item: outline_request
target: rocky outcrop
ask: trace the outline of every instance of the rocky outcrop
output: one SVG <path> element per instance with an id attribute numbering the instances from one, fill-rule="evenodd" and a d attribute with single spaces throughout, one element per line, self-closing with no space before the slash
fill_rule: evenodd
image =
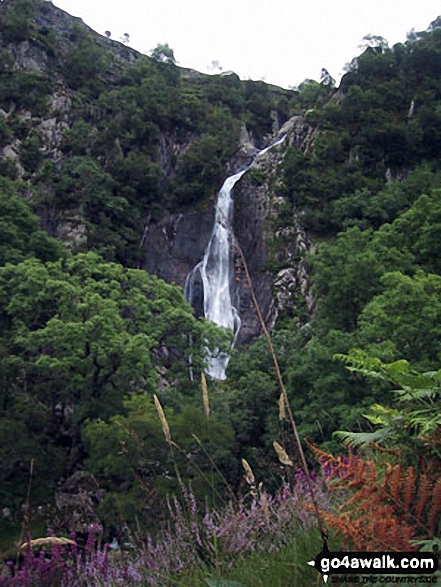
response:
<path id="1" fill-rule="evenodd" d="M 150 273 L 154 274 L 170 283 L 175 283 L 183 287 L 188 274 L 201 259 L 208 243 L 212 231 L 214 219 L 214 207 L 212 203 L 205 209 L 200 211 L 192 211 L 176 214 L 166 213 L 159 222 L 147 224 L 143 239 L 144 260 L 142 267 Z"/>
<path id="2" fill-rule="evenodd" d="M 301 215 L 295 211 L 287 226 L 281 227 L 280 212 L 286 205 L 281 188 L 281 168 L 285 150 L 288 145 L 300 148 L 311 131 L 302 117 L 294 117 L 287 122 L 280 131 L 279 135 L 288 134 L 285 143 L 269 151 L 261 158 L 257 160 L 250 171 L 244 175 L 236 191 L 234 229 L 237 240 L 243 251 L 251 278 L 254 291 L 266 323 L 269 327 L 273 326 L 278 316 L 299 303 L 306 306 L 310 313 L 313 309 L 313 301 L 309 288 L 309 277 L 305 263 L 305 253 L 310 249 L 311 244 L 301 222 Z M 261 328 L 252 301 L 250 288 L 238 258 L 236 264 L 236 282 L 239 312 L 242 322 L 242 326 L 238 341 L 247 342 L 260 333 Z"/>
<path id="3" fill-rule="evenodd" d="M 287 144 L 299 148 L 310 138 L 311 130 L 302 117 L 294 117 L 279 130 L 279 135 L 288 134 L 285 142 L 257 158 L 252 167 L 235 186 L 234 193 L 235 206 L 233 227 L 236 239 L 244 254 L 256 296 L 266 323 L 270 326 L 274 325 L 278 315 L 300 300 L 310 313 L 313 309 L 313 301 L 309 289 L 309 278 L 304 261 L 305 253 L 312 247 L 301 222 L 301 215 L 296 211 L 287 227 L 280 228 L 279 215 L 285 204 L 281 191 L 281 166 Z M 169 282 L 173 282 L 183 287 L 189 273 L 203 257 L 213 229 L 215 193 L 212 202 L 202 210 L 176 214 L 166 214 L 160 221 L 147 225 L 143 240 L 144 259 L 143 268 Z M 234 298 L 242 323 L 238 338 L 238 344 L 249 342 L 260 333 L 261 327 L 252 303 L 251 292 L 237 250 L 234 256 L 235 286 Z M 231 175 L 242 166 L 249 164 L 257 150 L 245 128 L 241 133 L 242 145 L 231 166 Z M 202 308 L 196 308 L 198 313 L 202 313 Z"/>
<path id="4" fill-rule="evenodd" d="M 258 159 L 235 187 L 235 205 L 234 230 L 237 241 L 243 249 L 258 300 L 267 323 L 272 326 L 277 316 L 301 297 L 306 300 L 308 309 L 313 307 L 309 295 L 308 276 L 302 258 L 310 245 L 302 227 L 301 215 L 297 213 L 283 227 L 280 222 L 280 210 L 286 207 L 280 187 L 281 165 L 286 147 L 307 149 L 314 141 L 315 131 L 300 115 L 292 118 L 281 127 L 278 114 L 275 109 L 271 114 L 273 136 L 257 141 L 243 123 L 240 132 L 240 146 L 225 170 L 225 177 L 249 165 L 265 140 L 269 143 L 276 136 L 288 135 L 285 142 Z M 97 34 L 78 20 L 48 2 L 37 0 L 29 39 L 13 42 L 1 37 L 2 47 L 9 56 L 10 73 L 21 70 L 47 83 L 42 107 L 32 112 L 12 98 L 0 115 L 27 129 L 27 133 L 17 136 L 11 134 L 1 146 L 3 156 L 15 169 L 17 177 L 31 182 L 35 169 L 25 165 L 22 155 L 28 137 L 36 142 L 37 149 L 47 165 L 45 172 L 56 174 L 70 156 L 64 140 L 74 125 L 78 111 L 86 112 L 88 122 L 97 134 L 101 115 L 95 104 L 66 81 L 66 57 L 74 48 L 78 25 L 84 26 L 93 39 L 92 43 L 110 49 L 105 79 L 111 85 L 123 69 L 138 59 L 140 54 L 121 43 Z M 144 235 L 139 235 L 143 252 L 142 268 L 166 281 L 184 287 L 187 276 L 203 257 L 213 229 L 216 192 L 214 188 L 210 201 L 200 202 L 184 212 L 161 211 L 161 220 L 150 219 L 159 211 L 153 210 L 145 221 Z M 39 184 L 37 210 L 47 231 L 74 248 L 87 246 L 87 230 L 81 205 L 66 207 L 56 201 L 53 181 Z M 172 130 L 165 128 L 160 131 L 154 162 L 161 170 L 160 190 L 166 192 L 166 184 L 174 179 L 179 162 L 194 142 L 198 140 L 197 133 L 189 132 L 178 140 Z M 243 321 L 237 342 L 248 342 L 261 331 L 251 301 L 251 292 L 236 253 L 235 260 L 235 304 Z M 117 137 L 105 157 L 106 167 L 111 167 L 114 151 L 122 160 L 123 154 Z M 208 77 L 191 70 L 181 70 L 181 80 L 188 82 Z M 0 5 L 0 12 L 6 14 L 14 5 L 12 0 L 4 0 Z"/>
<path id="5" fill-rule="evenodd" d="M 54 521 L 60 529 L 68 528 L 72 532 L 86 534 L 91 527 L 95 527 L 97 530 L 102 531 L 102 525 L 96 511 L 96 507 L 103 499 L 105 495 L 105 491 L 101 490 L 93 475 L 81 471 L 77 471 L 63 483 L 62 487 L 55 493 L 55 501 L 56 513 Z"/>

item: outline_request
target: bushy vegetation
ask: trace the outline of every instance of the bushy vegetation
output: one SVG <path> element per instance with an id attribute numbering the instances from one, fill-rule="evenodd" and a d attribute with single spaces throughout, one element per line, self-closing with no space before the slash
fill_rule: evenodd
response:
<path id="1" fill-rule="evenodd" d="M 0 165 L 0 504 L 15 527 L 26 502 L 22 536 L 32 527 L 31 504 L 65 536 L 71 529 L 53 513 L 54 499 L 77 473 L 93 487 L 92 514 L 99 522 L 100 545 L 95 549 L 95 529 L 81 551 L 81 536 L 64 544 L 51 536 L 29 545 L 14 577 L 0 577 L 0 584 L 56 583 L 61 572 L 70 584 L 168 584 L 197 585 L 215 579 L 260 585 L 269 568 L 275 585 L 306 584 L 314 570 L 302 567 L 321 547 L 306 480 L 292 472 L 303 465 L 298 444 L 285 417 L 275 365 L 264 338 L 234 351 L 225 383 L 202 379 L 206 348 L 227 348 L 229 336 L 194 315 L 179 289 L 137 269 L 144 223 L 157 220 L 166 209 L 182 212 L 205 205 L 221 185 L 244 124 L 259 146 L 271 135 L 273 122 L 280 124 L 296 113 L 308 124 L 308 141 L 288 148 L 279 170 L 279 189 L 286 202 L 277 222 L 286 227 L 296 211 L 315 244 L 306 259 L 315 301 L 313 316 L 302 307 L 289 309 L 270 334 L 300 434 L 314 444 L 328 485 L 315 481 L 322 518 L 352 548 L 370 548 L 375 537 L 407 547 L 427 546 L 439 530 L 440 485 L 433 473 L 439 465 L 439 380 L 441 320 L 441 141 L 441 28 L 437 19 L 426 32 L 413 33 L 405 44 L 370 46 L 351 65 L 338 91 L 327 74 L 320 83 L 308 79 L 294 92 L 228 75 L 204 76 L 177 68 L 171 48 L 163 44 L 152 57 L 138 56 L 125 66 L 102 40 L 75 22 L 61 43 L 52 29 L 34 18 L 35 11 L 52 10 L 39 0 L 3 1 L 1 32 L 0 148 L 9 147 Z M 44 49 L 47 60 L 44 72 L 15 69 L 11 45 L 25 41 Z M 66 246 L 51 236 L 67 221 L 77 222 L 83 231 Z M 390 492 L 396 503 L 386 503 L 381 526 L 366 525 L 371 511 Z M 136 551 L 112 553 L 103 544 L 116 536 L 122 546 L 129 536 Z M 361 505 L 358 513 L 334 509 L 337 503 Z M 274 440 L 283 443 L 282 462 L 275 462 Z M 53 110 L 54 88 L 63 88 L 63 98 Z M 52 550 L 50 559 L 31 550 L 42 545 Z M 240 459 L 252 465 L 244 479 Z M 342 456 L 342 440 L 355 452 Z M 354 496 L 350 483 L 354 478 L 361 491 Z M 48 128 L 40 120 L 50 112 L 52 117 Z M 317 467 L 310 452 L 308 465 Z"/>
<path id="2" fill-rule="evenodd" d="M 294 204 L 306 211 L 305 220 L 309 228 L 319 235 L 333 234 L 351 224 L 366 228 L 370 226 L 377 228 L 381 224 L 392 220 L 420 194 L 398 193 L 391 197 L 391 179 L 405 177 L 421 165 L 436 160 L 440 148 L 439 137 L 440 128 L 439 105 L 441 94 L 438 71 L 441 52 L 441 29 L 434 23 L 432 30 L 412 35 L 407 42 L 388 48 L 387 44 L 369 48 L 351 63 L 350 70 L 343 78 L 338 92 L 322 107 L 307 111 L 307 117 L 320 131 L 313 145 L 305 152 L 293 149 L 285 159 L 285 189 Z"/>
<path id="3" fill-rule="evenodd" d="M 95 250 L 107 259 L 135 267 L 140 261 L 139 244 L 147 217 L 157 219 L 165 209 L 185 209 L 195 205 L 204 206 L 217 191 L 226 172 L 227 165 L 239 147 L 241 125 L 246 123 L 257 144 L 263 144 L 272 131 L 271 111 L 281 125 L 289 117 L 290 107 L 297 103 L 295 91 L 272 89 L 262 82 L 242 81 L 235 75 L 201 76 L 176 67 L 174 58 L 161 59 L 161 51 L 174 53 L 168 46 L 159 46 L 151 58 L 133 54 L 133 64 L 122 67 L 104 41 L 77 22 L 70 22 L 62 40 L 54 41 L 52 28 L 31 17 L 36 9 L 40 13 L 49 10 L 42 0 L 21 0 L 16 3 L 5 1 L 0 8 L 6 16 L 0 30 L 5 46 L 0 59 L 5 81 L 0 92 L 0 107 L 11 114 L 0 121 L 0 142 L 14 136 L 20 139 L 20 160 L 40 202 L 40 210 L 52 216 L 68 215 L 73 210 L 80 210 L 82 220 L 87 227 L 87 250 Z M 48 111 L 55 80 L 61 81 L 64 92 L 72 102 L 68 112 L 59 111 L 52 114 L 62 123 L 60 149 L 63 155 L 49 171 L 43 160 L 48 148 L 35 130 L 38 118 Z M 14 59 L 7 44 L 25 41 L 45 52 L 44 69 L 36 73 L 13 68 Z M 15 178 L 13 162 L 9 160 L 8 175 Z M 31 114 L 30 124 L 23 122 Z M 59 44 L 53 52 L 54 42 Z"/>
<path id="4" fill-rule="evenodd" d="M 332 356 L 358 347 L 386 362 L 405 358 L 421 370 L 437 369 L 440 359 L 439 266 L 438 209 L 440 201 L 440 172 L 436 134 L 413 137 L 423 132 L 425 116 L 440 109 L 440 84 L 431 76 L 441 45 L 440 30 L 436 20 L 427 32 L 413 34 L 403 46 L 369 48 L 352 63 L 339 88 L 325 105 L 306 114 L 314 126 L 313 138 L 301 148 L 289 148 L 283 161 L 284 180 L 281 190 L 292 203 L 292 211 L 285 210 L 279 224 L 286 227 L 293 210 L 299 210 L 314 239 L 314 250 L 307 258 L 315 304 L 313 319 L 299 311 L 284 317 L 273 336 L 284 378 L 292 392 L 294 409 L 303 432 L 313 440 L 335 448 L 331 433 L 338 428 L 355 429 L 366 425 L 362 417 L 369 405 L 382 399 L 383 387 L 353 381 Z M 273 378 L 264 343 L 259 341 L 251 349 L 239 350 L 230 364 L 229 381 L 235 397 L 254 398 L 255 382 Z M 264 464 L 277 412 L 258 409 L 253 422 L 259 432 L 259 453 Z M 393 122 L 407 138 L 407 148 L 397 142 L 390 126 Z M 427 71 L 416 57 L 422 51 L 430 62 Z M 258 407 L 264 405 L 271 386 L 265 385 Z M 437 128 L 433 118 L 430 132 Z M 391 159 L 402 153 L 404 158 Z"/>

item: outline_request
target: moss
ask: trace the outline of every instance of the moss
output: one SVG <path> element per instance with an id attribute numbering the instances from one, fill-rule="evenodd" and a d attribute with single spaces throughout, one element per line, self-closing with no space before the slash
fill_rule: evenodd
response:
<path id="1" fill-rule="evenodd" d="M 267 178 L 266 174 L 263 170 L 259 169 L 252 169 L 247 173 L 247 178 L 249 182 L 254 184 L 255 185 L 260 186 L 264 184 Z"/>

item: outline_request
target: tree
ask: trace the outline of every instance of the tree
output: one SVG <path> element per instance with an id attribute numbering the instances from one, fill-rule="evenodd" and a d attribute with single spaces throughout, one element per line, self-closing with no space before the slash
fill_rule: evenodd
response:
<path id="1" fill-rule="evenodd" d="M 83 87 L 87 87 L 93 90 L 97 90 L 98 74 L 103 73 L 107 70 L 109 57 L 103 48 L 96 44 L 91 34 L 84 29 L 80 24 L 73 23 L 71 36 L 75 43 L 69 53 L 65 63 L 65 75 L 70 86 L 75 89 Z"/>
<path id="2" fill-rule="evenodd" d="M 379 354 L 388 360 L 404 357 L 416 365 L 425 368 L 431 368 L 434 362 L 440 361 L 439 344 L 441 333 L 441 276 L 418 271 L 412 278 L 397 271 L 384 274 L 381 280 L 384 290 L 367 304 L 362 313 L 359 320 L 360 339 L 372 353 Z"/>
<path id="3" fill-rule="evenodd" d="M 327 316 L 327 321 L 331 327 L 350 331 L 356 327 L 358 315 L 365 305 L 380 288 L 379 278 L 384 270 L 377 251 L 371 244 L 373 235 L 371 230 L 362 231 L 354 227 L 339 235 L 334 244 L 330 245 L 324 244 L 313 259 L 314 279 L 314 286 L 316 293 L 322 298 L 319 306 L 321 314 Z"/>
<path id="4" fill-rule="evenodd" d="M 202 410 L 188 406 L 178 411 L 166 410 L 166 417 L 174 444 L 172 449 L 166 442 L 151 395 L 138 395 L 125 401 L 126 414 L 112 417 L 109 422 L 90 420 L 84 425 L 83 438 L 88 456 L 85 464 L 108 493 L 100 508 L 101 518 L 108 524 L 119 525 L 121 518 L 126 522 L 135 522 L 137 517 L 152 525 L 154 518 L 161 517 L 163 509 L 163 500 L 172 493 L 179 493 L 182 488 L 182 481 L 191 483 L 191 488 L 199 502 L 212 493 L 215 500 L 223 482 L 211 467 L 213 462 L 219 467 L 232 473 L 231 451 L 233 445 L 234 433 L 230 426 L 219 422 L 215 416 L 210 416 L 209 426 Z"/>
<path id="5" fill-rule="evenodd" d="M 151 58 L 156 61 L 163 63 L 167 63 L 175 65 L 176 61 L 173 50 L 168 43 L 163 44 L 158 44 L 150 53 Z"/>
<path id="6" fill-rule="evenodd" d="M 8 42 L 20 42 L 26 40 L 29 35 L 31 28 L 31 17 L 33 16 L 35 8 L 32 0 L 17 0 L 11 4 L 11 8 L 6 13 L 2 33 L 7 43 Z"/>
<path id="7" fill-rule="evenodd" d="M 335 86 L 335 80 L 330 74 L 327 69 L 323 68 L 322 67 L 320 79 L 320 83 L 325 86 L 329 86 L 330 88 L 334 88 Z"/>
<path id="8" fill-rule="evenodd" d="M 167 366 L 170 362 L 170 352 L 174 352 L 175 360 L 182 360 L 185 373 L 191 335 L 195 341 L 201 341 L 205 331 L 202 324 L 195 320 L 179 289 L 139 270 L 126 269 L 116 263 L 106 263 L 96 254 L 88 253 L 45 264 L 34 259 L 0 269 L 2 314 L 11 337 L 13 356 L 5 359 L 14 373 L 17 366 L 32 375 L 34 393 L 42 392 L 45 396 L 49 380 L 53 389 L 51 402 L 78 402 L 78 411 L 94 411 L 93 404 L 107 396 L 106 413 L 111 413 L 121 401 L 124 393 L 154 389 L 158 377 L 152 364 Z M 192 353 L 194 361 L 200 361 L 201 353 L 195 348 Z M 111 397 L 116 394 L 116 405 L 111 406 Z"/>
<path id="9" fill-rule="evenodd" d="M 32 410 L 39 413 L 40 437 L 45 439 L 48 449 L 38 453 L 38 464 L 56 447 L 62 447 L 62 464 L 67 475 L 73 471 L 82 456 L 80 429 L 87 418 L 100 418 L 104 421 L 124 410 L 123 402 L 127 395 L 152 394 L 161 383 L 164 400 L 175 403 L 193 388 L 188 372 L 188 361 L 191 353 L 193 370 L 202 370 L 205 358 L 205 345 L 224 348 L 216 326 L 195 319 L 191 308 L 185 301 L 179 289 L 139 270 L 127 269 L 118 264 L 105 262 L 96 254 L 88 252 L 45 264 L 35 258 L 0 268 L 0 370 L 2 377 L 0 392 L 0 410 L 6 418 L 23 422 L 24 413 Z M 37 425 L 31 417 L 25 424 L 28 428 Z M 29 456 L 28 445 L 22 445 Z"/>
<path id="10" fill-rule="evenodd" d="M 386 51 L 389 47 L 388 42 L 384 37 L 378 35 L 368 34 L 363 38 L 363 43 L 359 45 L 360 50 L 361 49 L 373 48 L 382 52 Z"/>
<path id="11" fill-rule="evenodd" d="M 427 271 L 431 273 L 441 274 L 441 203 L 440 199 L 441 189 L 432 189 L 429 195 L 423 194 L 415 201 L 411 207 L 396 218 L 392 224 L 383 226 L 377 234 L 378 241 L 383 242 L 385 246 L 393 246 L 403 251 L 407 249 L 414 256 L 415 262 Z"/>
<path id="12" fill-rule="evenodd" d="M 19 191 L 18 184 L 3 180 L 4 187 L 0 185 L 0 266 L 10 263 L 17 263 L 34 255 L 43 261 L 53 261 L 66 254 L 66 250 L 60 241 L 50 237 L 40 227 L 40 220 L 32 211 L 29 203 L 25 199 L 13 193 Z"/>

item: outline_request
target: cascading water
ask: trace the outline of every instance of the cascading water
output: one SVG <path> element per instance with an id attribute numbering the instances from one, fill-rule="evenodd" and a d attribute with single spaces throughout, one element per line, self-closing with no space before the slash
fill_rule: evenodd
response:
<path id="1" fill-rule="evenodd" d="M 233 279 L 233 267 L 231 251 L 233 240 L 232 226 L 233 206 L 232 191 L 236 183 L 252 166 L 255 159 L 283 141 L 284 137 L 258 153 L 252 163 L 244 169 L 227 178 L 218 194 L 214 225 L 211 237 L 202 260 L 194 268 L 187 277 L 184 292 L 185 297 L 190 304 L 195 305 L 197 296 L 203 293 L 203 309 L 205 317 L 216 324 L 232 331 L 234 336 L 232 346 L 236 339 L 242 322 L 232 301 Z M 212 353 L 207 350 L 208 358 L 206 371 L 212 378 L 222 380 L 226 377 L 225 373 L 230 357 L 229 353 Z"/>

